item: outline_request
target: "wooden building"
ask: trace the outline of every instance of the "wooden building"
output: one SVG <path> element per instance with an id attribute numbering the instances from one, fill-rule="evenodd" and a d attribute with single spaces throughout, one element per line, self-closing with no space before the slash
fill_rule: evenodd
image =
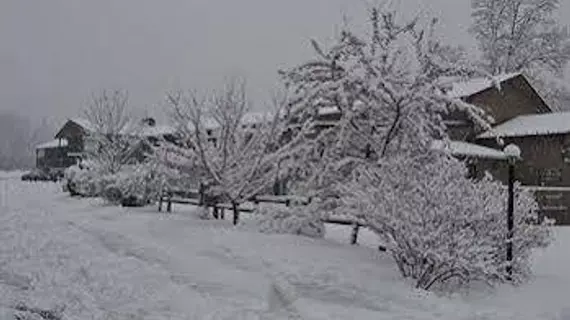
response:
<path id="1" fill-rule="evenodd" d="M 96 132 L 95 127 L 85 119 L 77 118 L 67 120 L 54 136 L 56 140 L 45 143 L 36 147 L 36 166 L 43 169 L 64 168 L 68 167 L 82 160 L 91 152 L 97 152 L 98 144 L 94 137 Z M 146 118 L 139 122 L 126 126 L 121 134 L 126 135 L 131 135 L 139 138 L 139 147 L 133 149 L 133 158 L 140 161 L 144 158 L 145 152 L 149 149 L 147 144 L 151 144 L 162 138 L 171 141 L 175 141 L 176 130 L 169 126 L 159 125 L 151 118 Z"/>
<path id="2" fill-rule="evenodd" d="M 471 123 L 466 115 L 459 113 L 451 114 L 445 119 L 450 137 L 455 140 L 468 142 L 498 150 L 511 143 L 516 144 L 521 150 L 522 160 L 516 166 L 516 178 L 524 187 L 534 190 L 543 215 L 556 219 L 558 224 L 570 224 L 570 113 L 553 111 L 522 73 L 515 73 L 498 76 L 495 83 L 487 79 L 477 79 L 454 85 L 449 95 L 482 108 L 494 119 L 491 131 L 484 132 Z M 504 161 L 479 160 L 471 162 L 474 173 L 479 174 L 487 170 L 501 181 L 506 182 L 508 177 Z"/>
<path id="3" fill-rule="evenodd" d="M 561 224 L 570 224 L 570 112 L 554 112 L 554 113 L 518 116 L 495 127 L 491 131 L 481 134 L 476 138 L 479 144 L 491 147 L 499 147 L 498 137 L 505 144 L 515 143 L 520 148 L 523 159 L 517 166 L 517 178 L 523 185 L 535 187 L 544 214 L 555 219 Z M 506 180 L 505 172 L 494 168 L 488 168 L 492 173 L 502 180 Z"/>
<path id="4" fill-rule="evenodd" d="M 36 167 L 43 170 L 52 169 L 62 169 L 74 164 L 74 161 L 66 156 L 68 151 L 68 141 L 64 139 L 57 139 L 36 146 Z"/>
<path id="5" fill-rule="evenodd" d="M 551 109 L 525 76 L 521 73 L 515 73 L 498 76 L 495 83 L 489 79 L 483 78 L 478 78 L 463 82 L 454 84 L 451 90 L 447 93 L 450 98 L 456 98 L 481 108 L 492 118 L 492 124 L 495 126 L 521 115 L 530 115 L 548 113 L 552 113 Z M 461 112 L 455 112 L 444 117 L 450 139 L 454 140 L 475 142 L 477 139 L 477 135 L 482 133 L 481 129 L 476 127 L 470 120 L 468 116 Z"/>

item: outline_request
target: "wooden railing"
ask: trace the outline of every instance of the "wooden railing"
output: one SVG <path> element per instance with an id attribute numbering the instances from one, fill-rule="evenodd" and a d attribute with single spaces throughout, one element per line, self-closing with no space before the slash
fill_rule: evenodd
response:
<path id="1" fill-rule="evenodd" d="M 222 210 L 221 217 L 224 218 L 223 210 L 233 210 L 232 205 L 227 203 L 204 203 L 198 189 L 189 189 L 188 191 L 172 190 L 164 191 L 159 198 L 158 211 L 163 212 L 163 206 L 166 205 L 166 212 L 172 212 L 172 204 L 186 204 L 198 206 L 206 206 L 215 210 Z M 257 205 L 263 203 L 282 204 L 288 206 L 294 203 L 296 204 L 307 205 L 311 202 L 311 198 L 287 195 L 283 196 L 265 195 L 259 195 L 249 199 L 248 202 Z M 322 223 L 339 225 L 352 226 L 350 238 L 350 243 L 354 245 L 358 243 L 358 237 L 360 229 L 368 226 L 362 221 L 357 221 L 347 218 L 330 216 L 322 220 Z M 239 220 L 239 212 L 252 213 L 256 210 L 250 207 L 238 206 L 238 212 L 233 212 L 234 216 L 234 224 L 237 224 Z M 381 245 L 378 249 L 385 250 Z"/>

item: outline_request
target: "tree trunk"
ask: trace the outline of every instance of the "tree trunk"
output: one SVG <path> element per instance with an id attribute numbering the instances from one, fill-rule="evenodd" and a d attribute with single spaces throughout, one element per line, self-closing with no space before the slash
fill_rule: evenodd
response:
<path id="1" fill-rule="evenodd" d="M 239 210 L 237 202 L 233 201 L 232 202 L 232 208 L 234 213 L 233 218 L 233 224 L 236 225 L 238 224 L 239 220 Z"/>
<path id="2" fill-rule="evenodd" d="M 218 208 L 216 204 L 214 202 L 213 209 L 213 215 L 215 219 L 219 219 L 218 210 Z"/>

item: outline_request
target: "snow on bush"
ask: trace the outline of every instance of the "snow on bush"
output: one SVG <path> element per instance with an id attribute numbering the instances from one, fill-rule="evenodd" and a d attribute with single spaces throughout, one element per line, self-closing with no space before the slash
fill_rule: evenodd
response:
<path id="1" fill-rule="evenodd" d="M 381 162 L 377 165 L 359 169 L 350 183 L 342 185 L 344 209 L 365 220 L 374 231 L 379 235 L 396 262 L 402 275 L 415 280 L 416 287 L 421 289 L 441 288 L 445 285 L 464 285 L 477 281 L 493 284 L 507 279 L 506 271 L 508 263 L 506 259 L 507 228 L 506 213 L 507 196 L 503 186 L 488 176 L 478 181 L 467 178 L 467 170 L 464 164 L 456 159 L 440 154 L 432 153 L 413 157 L 406 155 L 398 156 Z M 547 246 L 551 240 L 550 221 L 539 221 L 536 202 L 531 194 L 519 190 L 516 195 L 515 214 L 513 279 L 517 284 L 530 276 L 530 253 L 535 248 Z M 446 287 L 452 289 L 459 287 Z"/>
<path id="2" fill-rule="evenodd" d="M 325 227 L 319 215 L 309 206 L 300 206 L 286 207 L 274 205 L 275 206 L 261 206 L 256 209 L 256 213 L 259 217 L 257 222 L 257 226 L 260 232 L 269 233 L 301 235 L 314 238 L 323 238 L 325 234 Z"/>
<path id="3" fill-rule="evenodd" d="M 166 168 L 159 162 L 155 161 L 151 158 L 150 160 L 136 165 L 125 166 L 117 173 L 101 178 L 102 184 L 105 186 L 101 195 L 105 199 L 112 203 L 120 203 L 124 205 L 137 206 L 149 204 L 159 199 L 164 184 L 171 180 L 174 173 L 170 170 Z"/>
<path id="4" fill-rule="evenodd" d="M 197 217 L 202 220 L 211 220 L 214 218 L 212 214 L 210 212 L 209 208 L 205 206 L 200 206 L 197 210 Z"/>
<path id="5" fill-rule="evenodd" d="M 101 191 L 101 188 L 99 179 L 100 175 L 96 168 L 90 168 L 82 167 L 75 165 L 68 168 L 64 171 L 64 182 L 67 186 L 66 189 L 73 195 L 79 195 L 89 197 L 94 197 L 99 195 Z"/>

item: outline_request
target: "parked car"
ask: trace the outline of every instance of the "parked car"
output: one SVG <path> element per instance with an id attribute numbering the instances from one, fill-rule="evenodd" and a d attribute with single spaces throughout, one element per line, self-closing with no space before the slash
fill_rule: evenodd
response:
<path id="1" fill-rule="evenodd" d="M 44 170 L 40 169 L 34 169 L 24 173 L 21 177 L 21 181 L 51 181 L 55 182 L 63 178 L 63 171 L 56 169 L 48 169 Z"/>
<path id="2" fill-rule="evenodd" d="M 49 175 L 45 171 L 38 169 L 34 169 L 30 171 L 29 171 L 21 176 L 21 180 L 26 181 L 44 181 L 51 180 Z"/>

